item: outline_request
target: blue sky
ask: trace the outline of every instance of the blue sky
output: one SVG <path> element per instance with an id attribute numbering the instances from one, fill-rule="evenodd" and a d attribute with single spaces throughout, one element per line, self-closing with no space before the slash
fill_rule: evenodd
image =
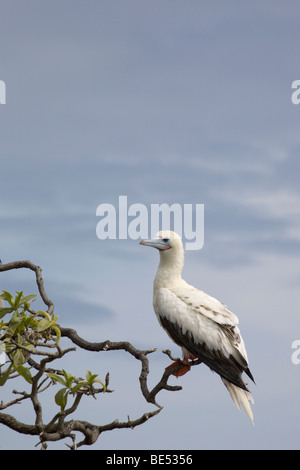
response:
<path id="1" fill-rule="evenodd" d="M 219 378 L 201 365 L 180 380 L 184 391 L 162 394 L 159 401 L 164 407 L 160 415 L 133 431 L 115 431 L 102 436 L 94 448 L 226 449 L 299 448 L 299 367 L 291 363 L 291 343 L 300 336 L 299 303 L 300 192 L 299 188 L 300 106 L 291 103 L 291 83 L 299 77 L 299 3 L 295 1 L 186 1 L 66 1 L 44 2 L 29 0 L 14 5 L 8 1 L 2 2 L 0 25 L 0 79 L 6 81 L 6 105 L 0 105 L 1 165 L 0 207 L 0 257 L 3 262 L 26 258 L 42 266 L 48 293 L 53 300 L 62 325 L 76 328 L 81 335 L 90 340 L 127 340 L 142 348 L 158 347 L 150 365 L 154 382 L 168 363 L 161 350 L 169 347 L 176 356 L 179 351 L 160 328 L 152 308 L 152 284 L 158 262 L 158 252 L 139 246 L 136 240 L 99 240 L 96 236 L 96 209 L 100 203 L 117 204 L 120 195 L 128 196 L 128 204 L 141 203 L 150 208 L 153 203 L 205 204 L 205 238 L 203 250 L 186 252 L 185 279 L 227 304 L 240 317 L 240 326 L 257 386 L 253 386 L 255 428 L 251 426 L 246 415 L 237 411 Z M 105 374 L 109 369 L 115 394 L 86 403 L 80 416 L 93 422 L 132 417 L 151 408 L 139 398 L 137 364 L 125 354 L 96 355 L 85 353 L 68 358 L 69 370 L 83 374 L 86 369 Z M 31 272 L 11 272 L 1 276 L 1 288 L 31 293 L 35 288 Z M 0 448 L 16 449 L 30 447 L 35 440 L 18 436 L 5 430 Z"/>

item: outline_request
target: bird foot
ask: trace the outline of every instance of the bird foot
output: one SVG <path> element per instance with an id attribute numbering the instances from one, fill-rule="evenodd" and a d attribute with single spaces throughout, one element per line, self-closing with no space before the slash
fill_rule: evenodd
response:
<path id="1" fill-rule="evenodd" d="M 175 377 L 179 377 L 184 375 L 188 372 L 190 371 L 191 366 L 191 362 L 193 362 L 193 360 L 198 359 L 194 356 L 191 355 L 187 358 L 182 359 L 184 360 L 178 360 L 174 362 L 165 369 L 165 370 L 169 370 L 173 368 L 175 365 L 179 365 L 181 366 L 180 369 L 172 373 Z M 191 361 L 188 360 L 190 359 Z"/>
<path id="2" fill-rule="evenodd" d="M 165 369 L 166 371 L 171 369 L 174 368 L 175 365 L 179 365 L 181 366 L 180 369 L 172 373 L 175 377 L 179 377 L 185 375 L 190 369 L 190 365 L 188 364 L 183 364 L 183 362 L 181 361 L 175 361 L 167 367 Z"/>

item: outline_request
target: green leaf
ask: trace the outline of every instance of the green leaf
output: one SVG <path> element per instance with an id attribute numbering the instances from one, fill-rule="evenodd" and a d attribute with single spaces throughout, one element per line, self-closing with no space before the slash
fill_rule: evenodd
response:
<path id="1" fill-rule="evenodd" d="M 63 377 L 60 376 L 56 374 L 52 373 L 48 373 L 47 376 L 55 381 L 60 383 L 65 386 L 66 386 L 66 382 Z"/>
<path id="2" fill-rule="evenodd" d="M 101 380 L 96 378 L 97 376 L 98 378 L 98 374 L 92 374 L 91 371 L 87 370 L 86 373 L 86 378 L 89 385 L 91 386 L 96 382 L 101 384 L 104 390 L 105 393 L 106 389 L 106 388 L 104 384 Z"/>
<path id="3" fill-rule="evenodd" d="M 86 383 L 88 382 L 83 381 L 81 382 L 80 382 L 73 387 L 71 389 L 71 393 L 74 394 L 81 388 L 90 384 Z"/>
<path id="4" fill-rule="evenodd" d="M 38 322 L 33 316 L 29 316 L 26 318 L 24 318 L 23 322 L 26 328 L 36 329 L 38 324 Z"/>
<path id="5" fill-rule="evenodd" d="M 36 329 L 37 332 L 41 332 L 46 330 L 47 329 L 52 325 L 52 321 L 45 318 L 39 321 Z"/>
<path id="6" fill-rule="evenodd" d="M 33 344 L 29 343 L 24 343 L 23 346 L 26 347 L 27 350 L 30 351 L 34 352 L 36 349 Z"/>
<path id="7" fill-rule="evenodd" d="M 86 378 L 89 383 L 90 381 L 90 377 L 91 379 L 92 374 L 90 370 L 87 370 L 86 373 Z"/>
<path id="8" fill-rule="evenodd" d="M 12 364 L 10 364 L 10 365 L 6 371 L 1 375 L 0 376 L 0 386 L 3 386 L 7 380 L 9 376 L 10 372 L 12 368 Z"/>
<path id="9" fill-rule="evenodd" d="M 68 391 L 64 388 L 58 391 L 55 396 L 55 401 L 57 405 L 61 407 L 62 412 L 63 411 L 67 403 L 67 399 Z"/>
<path id="10" fill-rule="evenodd" d="M 36 313 L 39 315 L 40 315 L 44 316 L 47 320 L 51 321 L 51 317 L 49 313 L 45 311 L 41 310 Z"/>
<path id="11" fill-rule="evenodd" d="M 1 297 L 8 302 L 11 306 L 11 307 L 15 308 L 14 307 L 13 297 L 12 294 L 7 291 L 3 290 L 3 293 Z"/>
<path id="12" fill-rule="evenodd" d="M 17 372 L 29 383 L 32 383 L 32 379 L 30 371 L 31 370 L 27 367 L 25 367 L 21 365 L 20 365 L 16 368 Z"/>
<path id="13" fill-rule="evenodd" d="M 14 301 L 14 308 L 16 309 L 20 306 L 21 300 L 23 294 L 22 290 L 21 292 L 17 292 L 17 294 Z"/>
<path id="14" fill-rule="evenodd" d="M 61 333 L 60 329 L 56 326 L 54 326 L 56 325 L 52 326 L 52 329 L 55 331 L 56 335 L 56 344 L 58 344 L 61 337 Z"/>
<path id="15" fill-rule="evenodd" d="M 9 307 L 11 308 L 7 308 L 1 307 L 0 310 L 0 319 L 4 317 L 7 313 L 11 313 L 13 310 L 13 308 Z"/>
<path id="16" fill-rule="evenodd" d="M 9 323 L 11 329 L 15 332 L 19 325 L 21 325 L 23 323 L 23 319 L 19 312 L 17 311 L 15 311 Z"/>
<path id="17" fill-rule="evenodd" d="M 73 382 L 75 377 L 70 373 L 68 373 L 64 370 L 62 370 L 63 373 L 65 378 L 66 384 L 66 386 L 70 388 Z"/>
<path id="18" fill-rule="evenodd" d="M 72 384 L 73 383 L 75 378 L 72 374 L 68 373 L 64 370 L 62 370 L 64 377 L 61 376 L 57 374 L 52 373 L 48 373 L 47 376 L 55 381 L 60 383 L 66 387 L 67 388 L 71 388 Z"/>
<path id="19" fill-rule="evenodd" d="M 30 302 L 38 296 L 36 295 L 30 294 L 32 295 L 23 296 L 22 299 L 22 303 L 24 304 L 28 302 Z"/>
<path id="20" fill-rule="evenodd" d="M 23 341 L 21 336 L 18 332 L 17 334 L 17 343 L 22 345 Z"/>
<path id="21" fill-rule="evenodd" d="M 16 369 L 25 362 L 23 352 L 22 353 L 21 349 L 18 349 L 14 352 L 13 357 L 13 364 Z"/>
<path id="22" fill-rule="evenodd" d="M 94 379 L 94 382 L 100 383 L 101 384 L 103 388 L 103 392 L 106 392 L 106 387 L 104 383 L 99 379 Z"/>

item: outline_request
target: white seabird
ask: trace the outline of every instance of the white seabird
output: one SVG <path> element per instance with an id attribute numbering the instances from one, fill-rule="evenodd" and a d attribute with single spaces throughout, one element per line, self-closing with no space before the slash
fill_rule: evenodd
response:
<path id="1" fill-rule="evenodd" d="M 249 402 L 254 403 L 251 394 L 242 378 L 242 373 L 245 372 L 254 383 L 254 379 L 248 367 L 248 360 L 244 342 L 240 334 L 237 316 L 228 310 L 224 304 L 200 290 L 186 283 L 181 276 L 184 263 L 184 252 L 181 238 L 175 232 L 167 231 L 160 231 L 154 239 L 142 240 L 140 244 L 157 248 L 160 253 L 160 263 L 154 280 L 153 301 L 153 306 L 159 322 L 174 342 L 182 348 L 183 357 L 182 368 L 176 375 L 182 375 L 190 369 L 189 360 L 197 358 L 220 376 L 230 395 L 240 411 L 240 402 L 254 425 L 253 414 Z"/>

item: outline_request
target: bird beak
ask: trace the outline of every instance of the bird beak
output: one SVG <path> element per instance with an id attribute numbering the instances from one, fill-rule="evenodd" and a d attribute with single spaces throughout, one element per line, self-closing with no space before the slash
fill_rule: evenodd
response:
<path id="1" fill-rule="evenodd" d="M 162 241 L 161 239 L 157 238 L 153 239 L 145 239 L 140 241 L 140 245 L 143 245 L 153 247 L 158 249 L 164 251 L 170 248 L 170 246 Z"/>

